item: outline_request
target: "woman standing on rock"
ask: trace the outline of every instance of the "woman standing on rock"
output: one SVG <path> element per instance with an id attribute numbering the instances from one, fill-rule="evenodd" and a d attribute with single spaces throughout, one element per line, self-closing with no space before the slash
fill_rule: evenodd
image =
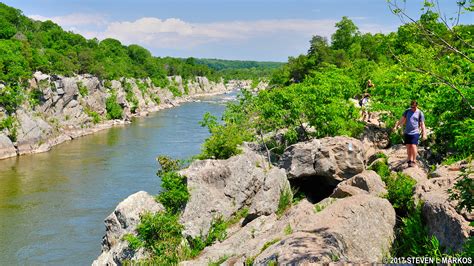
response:
<path id="1" fill-rule="evenodd" d="M 406 125 L 404 131 L 404 141 L 407 149 L 408 163 L 408 167 L 416 166 L 417 147 L 420 135 L 420 129 L 421 127 L 422 139 L 425 140 L 426 138 L 426 130 L 424 122 L 425 118 L 423 112 L 417 108 L 417 103 L 414 99 L 411 103 L 411 108 L 407 109 L 403 114 L 402 118 L 395 124 L 394 131 L 401 125 Z"/>

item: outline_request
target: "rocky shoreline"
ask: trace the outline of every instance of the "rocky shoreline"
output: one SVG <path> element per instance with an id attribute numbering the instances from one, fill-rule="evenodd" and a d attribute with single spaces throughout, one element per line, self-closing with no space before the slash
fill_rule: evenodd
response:
<path id="1" fill-rule="evenodd" d="M 207 96 L 226 93 L 243 88 L 250 89 L 251 81 L 233 80 L 227 83 L 210 81 L 205 77 L 198 77 L 190 81 L 184 81 L 180 76 L 168 77 L 170 85 L 164 88 L 160 88 L 153 85 L 150 79 L 129 79 L 123 78 L 119 81 L 103 81 L 91 75 L 79 75 L 72 77 L 63 77 L 36 72 L 29 82 L 28 93 L 36 93 L 37 103 L 26 101 L 10 116 L 15 120 L 13 128 L 0 130 L 0 160 L 21 155 L 45 152 L 55 146 L 67 141 L 116 126 L 122 126 L 130 123 L 131 117 L 141 117 L 146 116 L 150 113 L 177 106 L 182 103 L 192 101 L 198 97 Z M 106 101 L 112 93 L 116 94 L 118 104 L 123 108 L 123 120 L 107 120 Z M 0 109 L 0 121 L 8 117 L 5 110 Z M 180 96 L 175 96 L 170 90 L 171 86 Z M 256 89 L 262 89 L 266 85 L 262 83 Z"/>
<path id="2" fill-rule="evenodd" d="M 239 211 L 247 210 L 247 215 L 227 230 L 227 238 L 207 247 L 196 257 L 189 261 L 184 261 L 179 265 L 207 265 L 218 260 L 220 265 L 268 265 L 273 262 L 282 265 L 303 265 L 327 263 L 381 263 L 389 257 L 396 233 L 397 215 L 395 209 L 386 197 L 388 187 L 377 173 L 369 169 L 382 161 L 386 162 L 389 170 L 411 176 L 416 182 L 413 189 L 413 199 L 421 204 L 423 218 L 430 234 L 436 236 L 442 246 L 457 250 L 461 248 L 463 242 L 474 235 L 474 227 L 470 225 L 474 219 L 473 214 L 456 210 L 456 201 L 449 199 L 448 191 L 460 177 L 461 170 L 474 166 L 474 162 L 462 161 L 450 166 L 439 166 L 433 172 L 423 165 L 407 168 L 404 147 L 400 145 L 388 147 L 388 136 L 381 127 L 369 125 L 361 139 L 338 136 L 301 142 L 288 147 L 277 164 L 269 164 L 260 147 L 254 143 L 243 144 L 243 153 L 225 160 L 197 160 L 179 172 L 186 177 L 190 197 L 180 217 L 180 224 L 184 225 L 183 239 L 204 234 L 210 229 L 211 222 L 217 215 L 225 219 L 233 218 Z M 163 207 L 144 191 L 132 195 L 122 202 L 105 221 L 106 231 L 102 245 L 102 253 L 92 265 L 121 265 L 124 260 L 138 261 L 149 258 L 146 249 L 133 250 L 123 238 L 124 234 L 135 234 L 141 213 L 162 211 Z M 282 214 L 277 213 L 280 198 L 290 185 L 305 192 L 305 198 L 294 204 Z M 147 206 L 139 202 L 151 202 Z M 424 163 L 424 157 L 420 156 L 419 160 Z M 384 153 L 385 159 L 379 157 Z M 141 208 L 130 208 L 137 205 Z"/>

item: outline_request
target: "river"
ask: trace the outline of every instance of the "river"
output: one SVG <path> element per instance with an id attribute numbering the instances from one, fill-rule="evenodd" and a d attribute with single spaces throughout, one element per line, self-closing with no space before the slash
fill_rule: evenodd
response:
<path id="1" fill-rule="evenodd" d="M 145 118 L 135 118 L 131 124 L 123 127 L 116 127 L 83 137 L 55 147 L 50 152 L 0 160 L 0 265 L 90 265 L 100 252 L 100 243 L 105 231 L 104 218 L 110 214 L 118 203 L 134 192 L 143 190 L 156 195 L 160 190 L 160 180 L 155 174 L 158 167 L 155 159 L 157 155 L 164 154 L 174 158 L 185 159 L 199 153 L 202 142 L 209 134 L 206 128 L 202 128 L 198 123 L 206 111 L 220 117 L 225 107 L 225 102 L 236 96 L 234 94 L 200 98 L 201 102 L 185 103 L 178 107 L 157 112 Z"/>

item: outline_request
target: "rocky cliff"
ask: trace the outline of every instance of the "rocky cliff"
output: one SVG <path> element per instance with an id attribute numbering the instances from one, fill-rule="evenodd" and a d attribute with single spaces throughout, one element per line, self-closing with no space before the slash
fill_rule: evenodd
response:
<path id="1" fill-rule="evenodd" d="M 28 99 L 11 115 L 12 125 L 0 132 L 0 159 L 26 154 L 48 151 L 53 146 L 72 139 L 114 126 L 129 123 L 131 116 L 145 116 L 149 113 L 174 106 L 198 96 L 223 93 L 242 88 L 250 89 L 251 81 L 243 81 L 233 80 L 228 83 L 210 81 L 205 77 L 197 77 L 192 80 L 185 81 L 179 76 L 169 77 L 169 85 L 164 88 L 154 86 L 150 79 L 135 79 L 123 78 L 119 80 L 105 81 L 90 75 L 79 75 L 72 77 L 65 77 L 35 72 L 25 91 Z M 118 120 L 108 120 L 107 115 L 106 100 L 114 94 L 116 101 L 123 111 L 123 118 Z M 0 106 L 0 122 L 9 116 Z"/>
<path id="2" fill-rule="evenodd" d="M 183 235 L 187 237 L 195 237 L 208 231 L 216 214 L 226 219 L 233 217 L 244 208 L 248 210 L 247 216 L 227 230 L 227 238 L 205 248 L 200 255 L 189 261 L 180 262 L 184 265 L 205 265 L 218 261 L 223 265 L 268 265 L 275 262 L 282 265 L 304 265 L 336 262 L 353 263 L 380 263 L 389 256 L 396 234 L 397 215 L 393 206 L 386 198 L 387 192 L 386 184 L 376 172 L 367 169 L 381 160 L 375 154 L 385 154 L 389 171 L 403 173 L 412 177 L 417 182 L 413 188 L 413 199 L 421 204 L 423 217 L 430 234 L 436 236 L 442 246 L 458 251 L 466 239 L 473 236 L 474 229 L 470 224 L 473 220 L 472 213 L 455 209 L 456 202 L 448 198 L 448 191 L 460 177 L 461 170 L 474 167 L 474 163 L 460 162 L 452 166 L 441 166 L 429 174 L 420 155 L 420 166 L 407 168 L 403 146 L 386 147 L 388 134 L 375 134 L 370 129 L 359 139 L 344 137 L 331 137 L 300 142 L 287 148 L 277 165 L 270 165 L 255 144 L 244 145 L 242 154 L 223 160 L 212 160 L 196 161 L 179 173 L 186 176 L 190 197 L 179 222 L 184 226 Z M 144 259 L 143 251 L 139 250 L 131 253 L 126 241 L 122 240 L 110 247 L 109 241 L 103 247 L 103 253 L 95 263 L 120 266 L 120 261 L 102 258 L 121 257 L 137 260 Z M 306 198 L 293 205 L 283 213 L 278 213 L 280 199 L 291 183 L 293 187 L 305 192 Z M 145 212 L 154 212 L 154 203 L 145 208 L 140 208 Z M 133 226 L 122 229 L 129 233 L 137 234 Z M 106 219 L 107 232 L 113 231 L 111 225 Z"/>

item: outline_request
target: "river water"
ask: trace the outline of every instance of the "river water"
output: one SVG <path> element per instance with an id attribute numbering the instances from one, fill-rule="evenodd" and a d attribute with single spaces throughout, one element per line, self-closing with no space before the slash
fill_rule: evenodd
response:
<path id="1" fill-rule="evenodd" d="M 23 156 L 0 161 L 0 265 L 89 265 L 99 255 L 101 239 L 105 232 L 103 221 L 114 209 L 117 204 L 129 195 L 143 189 L 153 195 L 160 191 L 160 180 L 155 174 L 158 167 L 155 159 L 157 155 L 164 154 L 174 158 L 185 159 L 199 153 L 202 142 L 209 134 L 206 128 L 202 128 L 198 123 L 206 111 L 220 117 L 225 107 L 225 101 L 234 98 L 235 94 L 201 98 L 201 102 L 185 103 L 178 107 L 157 112 L 145 118 L 137 118 L 129 125 L 102 131 L 55 147 L 47 153 Z"/>

